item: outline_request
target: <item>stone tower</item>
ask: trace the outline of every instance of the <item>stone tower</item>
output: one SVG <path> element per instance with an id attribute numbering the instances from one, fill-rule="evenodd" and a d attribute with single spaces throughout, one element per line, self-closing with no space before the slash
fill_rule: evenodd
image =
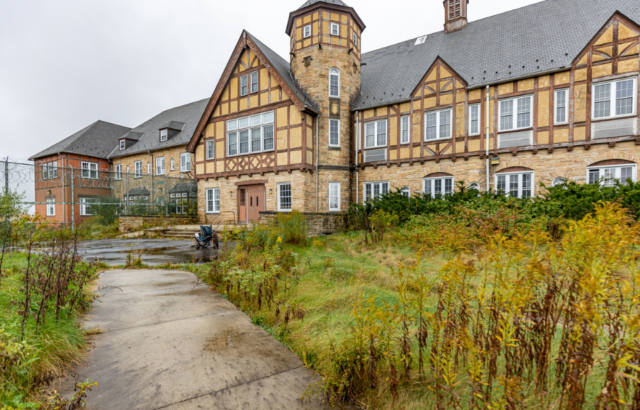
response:
<path id="1" fill-rule="evenodd" d="M 290 57 L 291 71 L 297 84 L 318 104 L 320 112 L 317 118 L 318 136 L 318 182 L 319 212 L 327 212 L 330 208 L 328 202 L 329 182 L 341 181 L 342 212 L 349 203 L 353 137 L 350 126 L 351 120 L 351 105 L 360 90 L 361 78 L 361 38 L 365 26 L 355 10 L 340 0 L 309 0 L 289 16 L 286 32 L 290 37 Z"/>

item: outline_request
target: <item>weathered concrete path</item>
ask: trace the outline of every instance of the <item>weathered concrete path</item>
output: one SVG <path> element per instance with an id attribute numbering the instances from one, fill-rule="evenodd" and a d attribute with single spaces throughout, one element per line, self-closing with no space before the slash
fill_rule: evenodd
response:
<path id="1" fill-rule="evenodd" d="M 315 401 L 303 404 L 300 398 L 311 381 L 311 375 L 298 358 L 262 329 L 252 324 L 249 318 L 219 294 L 209 291 L 204 284 L 197 285 L 195 276 L 187 272 L 154 270 L 115 270 L 104 273 L 99 281 L 102 296 L 96 301 L 95 306 L 86 319 L 85 328 L 98 327 L 105 332 L 95 337 L 94 346 L 87 355 L 85 364 L 75 370 L 81 381 L 88 379 L 98 382 L 100 386 L 88 393 L 87 408 L 91 410 L 124 409 L 319 409 L 324 407 Z M 67 378 L 57 388 L 65 398 L 73 395 L 73 380 Z"/>

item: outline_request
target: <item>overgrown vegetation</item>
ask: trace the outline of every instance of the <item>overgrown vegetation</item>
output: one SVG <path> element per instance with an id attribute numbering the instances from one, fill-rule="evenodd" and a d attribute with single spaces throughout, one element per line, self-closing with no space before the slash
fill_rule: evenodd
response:
<path id="1" fill-rule="evenodd" d="M 603 187 L 568 185 L 551 189 L 544 198 L 521 200 L 463 190 L 446 199 L 410 198 L 395 192 L 365 207 L 353 206 L 348 216 L 352 232 L 304 241 L 285 240 L 285 225 L 275 223 L 240 234 L 238 245 L 213 264 L 193 268 L 205 281 L 251 315 L 252 319 L 296 352 L 308 366 L 321 374 L 323 379 L 308 393 L 333 401 L 350 401 L 364 408 L 399 409 L 640 409 L 640 293 L 637 254 L 640 225 L 635 207 L 638 185 Z"/>

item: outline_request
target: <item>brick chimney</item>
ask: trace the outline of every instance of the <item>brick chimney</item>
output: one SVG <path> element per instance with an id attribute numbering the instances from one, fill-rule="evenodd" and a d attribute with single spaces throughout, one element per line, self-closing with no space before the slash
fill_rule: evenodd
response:
<path id="1" fill-rule="evenodd" d="M 454 32 L 462 29 L 467 26 L 467 5 L 470 0 L 444 0 L 445 16 L 445 20 L 444 29 L 446 33 Z"/>

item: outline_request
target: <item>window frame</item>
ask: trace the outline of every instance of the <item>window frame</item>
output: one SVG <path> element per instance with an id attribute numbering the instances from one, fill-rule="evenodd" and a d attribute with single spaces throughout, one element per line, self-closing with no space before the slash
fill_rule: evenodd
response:
<path id="1" fill-rule="evenodd" d="M 93 200 L 93 198 L 86 198 L 82 197 L 84 198 L 80 198 L 80 216 L 94 216 L 91 212 L 91 204 Z M 89 210 L 89 212 L 87 212 L 87 207 Z"/>
<path id="2" fill-rule="evenodd" d="M 453 113 L 452 108 L 447 108 L 439 110 L 428 111 L 424 113 L 424 135 L 423 137 L 425 142 L 431 142 L 436 141 L 447 140 L 452 138 L 452 123 L 453 119 L 452 115 Z M 432 114 L 436 114 L 436 138 L 427 139 L 428 132 L 427 121 L 427 116 Z M 441 114 L 448 111 L 449 115 L 449 136 L 445 137 L 441 137 L 440 133 L 441 131 Z"/>
<path id="3" fill-rule="evenodd" d="M 455 187 L 455 182 L 453 176 L 444 176 L 440 177 L 429 177 L 423 178 L 422 183 L 422 194 L 431 196 L 431 198 L 441 198 L 453 195 Z M 436 193 L 436 182 L 440 180 L 441 186 L 440 193 Z M 446 191 L 447 187 L 447 181 L 450 181 L 450 191 L 448 192 Z M 426 189 L 428 183 L 429 185 L 429 194 Z"/>
<path id="4" fill-rule="evenodd" d="M 293 194 L 292 183 L 290 182 L 282 182 L 277 184 L 277 208 L 278 212 L 291 212 L 293 207 Z M 290 201 L 289 208 L 282 208 L 282 188 L 286 186 L 289 186 Z"/>
<path id="5" fill-rule="evenodd" d="M 242 97 L 247 96 L 249 93 L 249 84 L 248 75 L 246 74 L 241 76 L 240 75 L 239 86 L 239 96 Z M 246 88 L 246 91 L 243 91 L 244 88 Z M 243 84 L 244 81 L 244 86 Z"/>
<path id="6" fill-rule="evenodd" d="M 310 24 L 303 27 L 303 37 L 304 39 L 308 38 L 312 36 L 312 27 Z M 307 31 L 308 29 L 308 33 Z"/>
<path id="7" fill-rule="evenodd" d="M 481 104 L 477 103 L 479 104 L 473 104 L 469 105 L 469 136 L 476 136 L 481 134 Z M 477 124 L 478 128 L 476 132 L 473 132 L 473 114 L 472 116 L 473 109 L 477 109 Z"/>
<path id="8" fill-rule="evenodd" d="M 337 67 L 332 67 L 329 71 L 329 97 L 332 98 L 340 98 L 340 88 L 341 78 L 340 71 Z M 337 77 L 337 92 L 335 95 L 332 91 L 333 86 L 334 87 L 332 84 L 332 79 L 334 76 Z"/>
<path id="9" fill-rule="evenodd" d="M 533 94 L 527 94 L 498 100 L 498 133 L 526 130 L 533 128 L 533 114 L 534 110 L 533 99 Z M 530 109 L 529 114 L 529 125 L 525 127 L 518 127 L 517 123 L 518 115 L 517 100 L 529 98 L 529 105 Z M 512 122 L 513 128 L 505 129 L 502 128 L 502 103 L 505 102 L 509 102 L 509 101 L 513 102 L 512 111 Z"/>
<path id="10" fill-rule="evenodd" d="M 637 75 L 632 77 L 619 78 L 612 80 L 601 81 L 592 83 L 591 117 L 592 121 L 599 121 L 613 119 L 632 117 L 637 115 L 638 82 Z M 629 80 L 633 80 L 632 101 L 632 113 L 626 114 L 614 114 L 617 110 L 617 90 L 618 84 Z M 605 85 L 607 84 L 611 84 L 610 97 L 609 101 L 610 103 L 610 115 L 605 117 L 595 117 L 596 113 L 595 109 L 596 105 L 595 91 L 597 86 Z"/>
<path id="11" fill-rule="evenodd" d="M 511 197 L 510 189 L 509 188 L 512 176 L 518 176 L 518 196 L 515 198 L 523 199 L 522 193 L 523 191 L 522 175 L 526 174 L 531 175 L 531 194 L 528 198 L 533 198 L 535 195 L 535 171 L 517 171 L 515 172 L 501 173 L 497 173 L 494 177 L 494 185 L 496 193 L 502 192 L 498 188 L 499 177 L 502 176 L 509 177 L 505 181 L 505 188 L 504 194 L 509 197 Z"/>
<path id="12" fill-rule="evenodd" d="M 226 135 L 226 149 L 227 157 L 233 157 L 275 151 L 275 111 L 267 111 L 249 116 L 241 117 L 226 121 L 225 126 L 227 130 Z M 252 137 L 252 130 L 260 129 L 260 150 L 253 150 Z M 248 152 L 241 152 L 240 134 L 245 131 L 248 133 L 247 141 L 248 147 Z M 272 130 L 271 141 L 271 148 L 265 150 L 265 129 L 269 128 L 270 126 Z M 235 141 L 236 153 L 232 154 L 230 149 L 231 147 L 231 134 L 235 134 Z M 260 124 L 252 125 L 252 119 L 260 115 Z M 247 125 L 241 128 L 239 127 L 241 120 L 247 120 Z M 235 124 L 233 127 L 230 127 L 231 122 Z"/>
<path id="13" fill-rule="evenodd" d="M 408 198 L 412 197 L 411 196 L 411 191 L 409 187 L 408 186 L 404 186 L 400 189 L 400 193 L 404 196 Z"/>
<path id="14" fill-rule="evenodd" d="M 143 175 L 143 165 L 142 161 L 135 161 L 134 164 L 134 178 L 141 178 Z M 140 166 L 139 174 L 137 165 L 139 164 Z"/>
<path id="15" fill-rule="evenodd" d="M 165 175 L 166 171 L 165 165 L 165 157 L 163 156 L 161 157 L 156 157 L 155 162 L 155 175 L 159 176 L 160 175 Z M 159 169 L 161 163 L 161 171 L 163 172 L 159 172 Z"/>
<path id="16" fill-rule="evenodd" d="M 181 153 L 180 156 L 180 169 L 181 173 L 187 173 L 191 172 L 191 157 L 190 153 Z M 188 158 L 188 162 L 185 162 L 184 158 Z M 186 166 L 188 163 L 188 169 L 187 166 Z"/>
<path id="17" fill-rule="evenodd" d="M 552 182 L 551 186 L 554 187 L 560 186 L 565 184 L 568 182 L 566 178 L 562 177 L 557 177 L 553 179 Z"/>
<path id="18" fill-rule="evenodd" d="M 126 141 L 124 140 L 120 140 L 119 145 L 120 151 L 122 151 L 126 149 Z"/>
<path id="19" fill-rule="evenodd" d="M 336 119 L 329 119 L 329 146 L 332 147 L 340 147 L 341 138 L 340 125 L 340 120 Z M 333 134 L 332 128 L 332 124 L 334 124 L 337 123 L 337 143 L 332 143 L 332 137 L 334 133 Z"/>
<path id="20" fill-rule="evenodd" d="M 160 130 L 160 142 L 166 142 L 168 139 L 168 129 L 164 129 Z"/>
<path id="21" fill-rule="evenodd" d="M 98 179 L 99 177 L 99 170 L 98 163 L 85 161 L 81 161 L 81 175 L 83 179 Z M 85 164 L 89 166 L 85 169 Z M 85 172 L 86 174 L 88 176 L 85 176 Z M 95 176 L 92 175 L 95 173 Z"/>
<path id="22" fill-rule="evenodd" d="M 374 120 L 376 121 L 371 121 L 364 123 L 365 132 L 364 139 L 365 145 L 364 149 L 376 148 L 387 147 L 388 135 L 388 127 L 387 120 Z M 375 144 L 371 146 L 367 145 L 367 127 L 372 124 L 374 125 L 374 142 Z M 385 140 L 383 144 L 378 144 L 378 125 L 384 122 L 385 136 Z"/>
<path id="23" fill-rule="evenodd" d="M 171 158 L 170 161 L 170 171 L 174 171 L 175 169 L 175 162 L 174 158 Z"/>
<path id="24" fill-rule="evenodd" d="M 357 48 L 358 44 L 358 37 L 355 31 L 353 31 L 352 34 L 352 41 L 355 47 L 356 46 Z"/>
<path id="25" fill-rule="evenodd" d="M 46 204 L 46 216 L 48 217 L 55 216 L 55 199 L 50 198 L 45 200 Z"/>
<path id="26" fill-rule="evenodd" d="M 210 140 L 206 140 L 205 148 L 206 154 L 206 158 L 207 160 L 211 160 L 215 159 L 215 140 L 211 139 Z M 209 156 L 211 152 L 213 155 Z"/>
<path id="27" fill-rule="evenodd" d="M 250 77 L 249 80 L 249 94 L 259 93 L 259 74 L 257 70 L 249 74 Z M 254 84 L 255 86 L 255 92 L 254 89 Z M 255 78 L 255 83 L 254 81 Z"/>
<path id="28" fill-rule="evenodd" d="M 400 144 L 409 144 L 411 141 L 411 116 L 409 115 L 403 115 L 405 116 L 401 116 L 400 121 L 401 126 L 400 135 Z M 404 140 L 405 130 L 406 132 L 406 137 L 407 135 L 406 141 Z M 406 130 L 405 127 L 405 119 L 407 123 L 406 126 Z"/>
<path id="29" fill-rule="evenodd" d="M 389 192 L 390 185 L 388 181 L 372 181 L 370 182 L 363 182 L 363 204 L 370 200 L 374 200 L 379 197 Z M 369 184 L 371 187 L 371 194 L 372 198 L 369 198 L 367 191 L 367 187 Z M 376 196 L 374 193 L 375 189 L 374 189 L 377 184 L 379 192 Z M 386 192 L 382 187 L 386 185 Z"/>
<path id="30" fill-rule="evenodd" d="M 586 182 L 591 185 L 590 176 L 591 171 L 595 170 L 599 170 L 598 184 L 601 186 L 613 186 L 616 180 L 620 181 L 621 184 L 626 184 L 626 181 L 623 181 L 618 178 L 614 178 L 614 182 L 610 184 L 603 184 L 603 175 L 601 175 L 601 171 L 605 169 L 616 169 L 616 174 L 620 176 L 620 170 L 623 168 L 632 167 L 632 178 L 631 178 L 634 183 L 637 182 L 637 164 L 621 164 L 605 166 L 587 166 Z"/>
<path id="31" fill-rule="evenodd" d="M 121 180 L 123 179 L 122 174 L 122 164 L 116 164 L 115 167 L 115 180 Z"/>
<path id="32" fill-rule="evenodd" d="M 330 32 L 332 36 L 340 36 L 340 24 L 338 23 L 333 22 L 331 23 Z M 337 32 L 335 35 L 333 32 L 334 27 L 337 28 Z"/>
<path id="33" fill-rule="evenodd" d="M 341 210 L 341 183 L 339 182 L 329 182 L 329 199 L 328 204 L 329 212 L 340 212 Z M 332 198 L 336 195 L 332 195 L 332 188 L 336 189 L 335 188 L 337 185 L 337 207 L 332 207 Z"/>
<path id="34" fill-rule="evenodd" d="M 569 88 L 565 88 L 561 89 L 554 90 L 554 114 L 553 112 L 554 118 L 554 125 L 565 125 L 569 123 Z M 558 121 L 558 93 L 565 93 L 565 98 L 564 115 L 565 121 Z"/>
<path id="35" fill-rule="evenodd" d="M 219 214 L 220 212 L 221 205 L 220 188 L 206 188 L 205 192 L 206 214 Z M 213 194 L 210 199 L 210 193 Z"/>

